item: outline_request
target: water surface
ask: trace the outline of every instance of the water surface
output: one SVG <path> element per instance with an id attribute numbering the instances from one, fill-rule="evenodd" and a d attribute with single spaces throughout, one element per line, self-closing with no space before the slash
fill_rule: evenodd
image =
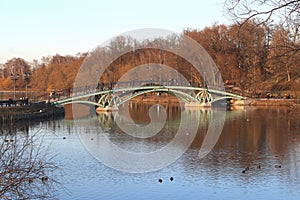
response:
<path id="1" fill-rule="evenodd" d="M 130 151 L 145 152 L 153 151 L 166 145 L 173 139 L 177 132 L 182 114 L 178 105 L 167 105 L 167 121 L 163 129 L 153 137 L 145 139 L 135 138 L 124 133 L 115 123 L 116 115 L 104 114 L 75 120 L 68 120 L 64 119 L 33 124 L 24 129 L 31 133 L 39 131 L 45 135 L 45 146 L 50 145 L 51 154 L 56 154 L 55 161 L 63 168 L 63 174 L 58 178 L 64 187 L 59 188 L 58 193 L 59 199 L 169 199 L 299 199 L 300 177 L 300 116 L 299 109 L 279 107 L 269 108 L 247 107 L 241 110 L 227 111 L 225 124 L 217 143 L 211 152 L 206 157 L 199 159 L 198 153 L 209 125 L 213 113 L 226 111 L 210 109 L 195 111 L 189 111 L 190 116 L 197 113 L 201 116 L 199 130 L 189 149 L 175 162 L 159 171 L 144 173 L 129 173 L 118 171 L 106 166 L 91 155 L 82 143 L 81 138 L 93 136 L 90 141 L 97 141 L 95 135 L 104 134 L 115 144 Z M 139 105 L 131 107 L 130 114 L 138 126 L 142 126 L 150 122 L 150 118 L 146 113 L 151 105 Z M 109 150 L 102 152 L 110 156 Z M 173 181 L 169 180 L 173 176 Z"/>

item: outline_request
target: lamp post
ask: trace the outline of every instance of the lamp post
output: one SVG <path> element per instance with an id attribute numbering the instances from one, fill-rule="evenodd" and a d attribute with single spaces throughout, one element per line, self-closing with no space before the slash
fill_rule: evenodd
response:
<path id="1" fill-rule="evenodd" d="M 163 67 L 159 66 L 160 76 L 160 80 L 159 81 L 161 86 L 162 84 L 162 68 Z"/>
<path id="2" fill-rule="evenodd" d="M 10 77 L 12 81 L 13 79 L 14 85 L 14 96 L 13 98 L 15 101 L 16 97 L 16 80 L 20 79 L 19 78 L 19 74 L 16 74 L 16 75 L 12 73 L 11 73 Z"/>
<path id="3" fill-rule="evenodd" d="M 190 84 L 192 87 L 192 67 L 190 67 Z"/>
<path id="4" fill-rule="evenodd" d="M 30 73 L 26 72 L 24 74 L 24 79 L 26 83 L 26 97 L 25 97 L 27 100 L 28 96 L 28 84 L 30 80 Z"/>
<path id="5" fill-rule="evenodd" d="M 204 83 L 204 88 L 207 89 L 206 75 L 206 72 L 204 70 L 203 75 L 204 76 L 203 78 L 204 80 L 203 79 Z"/>
<path id="6" fill-rule="evenodd" d="M 108 77 L 108 86 L 109 90 L 111 90 L 113 86 L 111 85 L 113 84 L 112 79 L 113 78 L 112 75 L 112 71 L 110 70 L 107 71 Z"/>

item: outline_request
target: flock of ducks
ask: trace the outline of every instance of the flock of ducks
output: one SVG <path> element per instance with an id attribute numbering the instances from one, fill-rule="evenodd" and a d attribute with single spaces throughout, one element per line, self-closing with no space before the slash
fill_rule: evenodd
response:
<path id="1" fill-rule="evenodd" d="M 249 166 L 245 167 L 242 171 L 242 173 L 245 173 L 250 170 L 250 167 Z M 274 165 L 275 168 L 282 168 L 282 166 L 277 164 L 278 165 Z M 257 165 L 256 168 L 257 169 L 261 169 L 261 165 Z"/>
<path id="2" fill-rule="evenodd" d="M 249 166 L 245 167 L 242 171 L 242 173 L 245 173 L 250 170 L 250 167 Z M 282 166 L 278 164 L 274 165 L 274 168 L 282 168 Z M 260 164 L 255 167 L 257 169 L 261 169 L 261 165 Z M 163 181 L 163 179 L 159 178 L 158 181 L 160 183 L 164 182 Z M 169 179 L 171 182 L 175 180 L 173 179 L 175 178 L 171 177 Z"/>
<path id="3" fill-rule="evenodd" d="M 242 171 L 242 173 L 245 173 L 250 170 L 250 167 L 249 166 L 245 167 Z M 273 168 L 282 168 L 282 166 L 277 164 L 273 166 L 275 167 Z M 261 169 L 261 165 L 260 164 L 256 166 L 256 169 Z M 163 179 L 159 178 L 158 181 L 160 183 L 164 182 L 163 181 Z M 172 178 L 171 176 L 169 180 L 172 182 L 174 180 L 173 176 Z"/>

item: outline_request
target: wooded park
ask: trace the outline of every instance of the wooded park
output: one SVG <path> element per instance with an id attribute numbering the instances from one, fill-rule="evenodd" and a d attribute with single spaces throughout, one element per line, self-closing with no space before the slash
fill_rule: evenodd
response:
<path id="1" fill-rule="evenodd" d="M 300 91 L 300 42 L 299 37 L 300 29 L 298 17 L 299 15 L 296 2 L 286 1 L 285 5 L 279 4 L 276 0 L 262 1 L 256 1 L 252 4 L 263 5 L 266 3 L 277 5 L 264 12 L 260 12 L 255 10 L 251 10 L 251 4 L 242 4 L 248 1 L 227 0 L 226 3 L 229 15 L 236 19 L 232 25 L 214 24 L 201 30 L 189 28 L 183 30 L 181 34 L 189 37 L 200 43 L 213 59 L 221 73 L 224 83 L 228 83 L 249 93 L 292 91 Z M 67 55 L 63 56 L 58 54 L 29 62 L 21 58 L 12 58 L 0 67 L 0 90 L 12 90 L 14 84 L 12 75 L 19 75 L 16 85 L 16 90 L 21 90 L 25 88 L 26 81 L 24 74 L 30 73 L 30 80 L 28 86 L 29 90 L 47 91 L 63 89 L 72 87 L 78 70 L 85 59 L 90 53 L 96 52 L 103 56 L 110 54 L 117 54 L 121 49 L 141 45 L 137 41 L 132 38 L 119 36 L 106 47 L 99 47 L 90 52 L 85 52 L 74 55 Z M 112 63 L 98 82 L 116 82 L 120 76 L 135 66 L 148 63 L 157 63 L 167 65 L 177 70 L 189 80 L 203 84 L 203 80 L 190 63 L 184 59 L 172 53 L 151 48 L 146 49 L 140 49 L 121 56 Z M 158 39 L 151 41 L 142 41 L 150 43 L 161 42 L 163 41 L 167 43 L 174 44 L 178 38 L 170 36 L 170 37 L 163 39 Z M 276 22 L 272 21 L 272 15 L 284 8 L 286 14 Z M 276 15 L 277 18 L 281 15 Z"/>

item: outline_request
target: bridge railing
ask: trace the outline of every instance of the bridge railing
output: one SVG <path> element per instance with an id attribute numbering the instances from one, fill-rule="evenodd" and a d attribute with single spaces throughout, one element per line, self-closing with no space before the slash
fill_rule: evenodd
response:
<path id="1" fill-rule="evenodd" d="M 179 81 L 171 79 L 171 80 L 154 81 L 152 80 L 134 80 L 123 82 L 107 82 L 90 85 L 87 85 L 79 87 L 69 89 L 69 95 L 64 96 L 66 97 L 71 96 L 77 96 L 81 95 L 95 92 L 100 91 L 110 90 L 118 88 L 134 87 L 151 86 L 184 86 L 199 87 L 203 86 L 200 83 L 194 82 Z"/>

